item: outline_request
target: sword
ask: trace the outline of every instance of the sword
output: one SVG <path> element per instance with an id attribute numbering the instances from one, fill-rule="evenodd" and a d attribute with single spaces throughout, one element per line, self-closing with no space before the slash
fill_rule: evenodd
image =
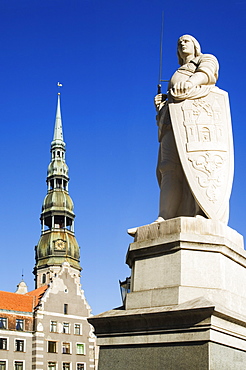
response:
<path id="1" fill-rule="evenodd" d="M 157 88 L 157 94 L 161 94 L 162 90 L 161 92 L 162 85 L 161 87 L 161 82 L 169 82 L 169 80 L 162 80 L 162 71 L 163 49 L 163 41 L 164 23 L 164 11 L 162 11 L 162 21 L 161 25 L 160 42 L 160 52 L 159 69 L 158 83 Z"/>

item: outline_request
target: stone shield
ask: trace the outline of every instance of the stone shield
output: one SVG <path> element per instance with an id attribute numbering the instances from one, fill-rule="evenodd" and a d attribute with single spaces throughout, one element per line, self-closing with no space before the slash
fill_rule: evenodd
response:
<path id="1" fill-rule="evenodd" d="M 219 220 L 227 223 L 229 212 L 229 200 L 232 186 L 234 166 L 233 144 L 229 101 L 227 92 L 215 87 L 206 96 L 201 98 L 191 100 L 187 99 L 179 102 L 174 102 L 169 104 L 170 114 L 179 157 L 190 188 L 197 202 L 208 218 Z"/>

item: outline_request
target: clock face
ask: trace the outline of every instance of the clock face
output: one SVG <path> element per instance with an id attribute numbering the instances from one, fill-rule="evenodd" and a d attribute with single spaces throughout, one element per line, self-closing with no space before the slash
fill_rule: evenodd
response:
<path id="1" fill-rule="evenodd" d="M 64 250 L 65 248 L 65 241 L 64 241 L 60 239 L 59 239 L 55 241 L 55 249 L 58 250 Z"/>

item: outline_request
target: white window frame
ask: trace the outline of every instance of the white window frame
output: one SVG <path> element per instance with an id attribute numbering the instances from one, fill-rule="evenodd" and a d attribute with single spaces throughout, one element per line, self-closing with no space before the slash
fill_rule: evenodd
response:
<path id="1" fill-rule="evenodd" d="M 23 370 L 25 370 L 25 360 L 14 360 L 13 363 L 13 369 L 15 370 L 15 363 L 18 362 L 22 362 L 23 364 Z"/>
<path id="2" fill-rule="evenodd" d="M 69 322 L 65 321 L 64 323 L 63 321 L 63 326 L 62 333 L 65 334 L 70 334 L 70 332 L 71 326 Z M 68 332 L 66 332 L 68 333 L 64 332 L 64 324 L 68 324 Z"/>
<path id="3" fill-rule="evenodd" d="M 17 353 L 21 352 L 19 353 L 25 353 L 26 351 L 26 339 L 22 338 L 15 338 L 14 341 L 14 352 L 19 352 Z M 16 349 L 16 340 L 20 340 L 24 342 L 24 347 L 23 351 L 16 351 L 15 347 Z"/>
<path id="4" fill-rule="evenodd" d="M 47 370 L 49 370 L 49 363 L 54 363 L 55 365 L 55 370 L 57 369 L 57 362 L 55 361 L 48 361 L 47 364 Z"/>
<path id="5" fill-rule="evenodd" d="M 47 349 L 47 353 L 58 353 L 58 342 L 55 340 L 47 340 Z M 49 349 L 49 342 L 55 342 L 56 344 L 56 351 L 54 352 L 50 352 L 48 351 Z M 52 362 L 51 360 L 50 362 Z"/>
<path id="6" fill-rule="evenodd" d="M 74 335 L 82 335 L 82 324 L 80 323 L 74 323 Z M 79 325 L 80 329 L 80 334 L 76 334 L 75 331 L 75 325 Z"/>
<path id="7" fill-rule="evenodd" d="M 72 370 L 72 362 L 68 361 L 63 361 L 61 365 L 61 370 L 63 370 L 63 364 L 68 363 L 69 363 L 70 367 L 69 365 L 69 370 Z"/>
<path id="8" fill-rule="evenodd" d="M 7 346 L 6 350 L 9 350 L 9 338 L 4 336 L 0 336 L 0 339 L 6 339 L 7 341 Z M 1 349 L 4 350 L 6 349 Z M 1 360 L 4 361 L 6 360 Z M 1 335 L 1 331 L 0 333 Z"/>
<path id="9" fill-rule="evenodd" d="M 68 341 L 65 341 L 65 340 L 61 342 L 61 352 L 62 354 L 72 354 L 72 343 Z M 63 352 L 63 343 L 68 343 L 70 346 L 70 352 L 68 353 L 64 352 L 66 353 Z M 64 362 L 66 362 L 65 360 Z"/>
<path id="10" fill-rule="evenodd" d="M 8 359 L 0 359 L 0 361 L 6 362 L 6 370 L 8 370 Z"/>
<path id="11" fill-rule="evenodd" d="M 86 370 L 86 363 L 84 362 L 76 362 L 76 369 L 74 370 L 77 370 L 77 365 L 79 364 L 83 364 L 84 366 L 84 370 Z"/>
<path id="12" fill-rule="evenodd" d="M 76 342 L 76 355 L 81 355 L 82 356 L 86 355 L 86 344 L 83 342 Z M 81 345 L 85 346 L 84 347 L 84 353 L 82 354 L 78 353 L 77 350 L 77 346 L 78 344 Z"/>
<path id="13" fill-rule="evenodd" d="M 58 333 L 58 322 L 55 320 L 50 320 L 50 332 L 53 333 Z M 56 322 L 56 331 L 52 331 L 51 328 L 52 327 L 51 324 L 52 322 Z"/>

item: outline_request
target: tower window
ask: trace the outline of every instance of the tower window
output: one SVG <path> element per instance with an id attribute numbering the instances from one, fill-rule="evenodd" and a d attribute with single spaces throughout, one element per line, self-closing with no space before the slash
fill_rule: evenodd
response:
<path id="1" fill-rule="evenodd" d="M 68 304 L 64 304 L 64 314 L 68 314 Z"/>
<path id="2" fill-rule="evenodd" d="M 57 188 L 60 188 L 58 189 L 62 188 L 62 180 L 61 179 L 57 179 L 56 182 Z"/>
<path id="3" fill-rule="evenodd" d="M 46 282 L 46 274 L 43 274 L 42 277 L 42 284 L 45 284 Z"/>
<path id="4" fill-rule="evenodd" d="M 57 157 L 60 157 L 60 151 L 57 151 Z"/>
<path id="5" fill-rule="evenodd" d="M 54 216 L 54 222 L 55 228 L 63 228 L 64 226 L 64 216 Z"/>

